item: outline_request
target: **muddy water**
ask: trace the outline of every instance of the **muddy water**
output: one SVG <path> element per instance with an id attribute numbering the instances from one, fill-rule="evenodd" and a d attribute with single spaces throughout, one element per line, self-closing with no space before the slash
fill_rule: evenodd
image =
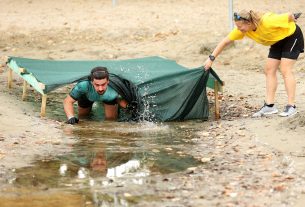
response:
<path id="1" fill-rule="evenodd" d="M 240 121 L 237 126 L 233 123 L 201 122 L 191 121 L 187 122 L 158 124 L 148 123 L 104 122 L 99 119 L 98 110 L 91 118 L 74 126 L 63 124 L 62 129 L 65 135 L 77 141 L 63 146 L 66 150 L 59 151 L 66 153 L 57 154 L 50 152 L 47 157 L 37 157 L 31 166 L 14 170 L 7 173 L 0 173 L 0 206 L 47 206 L 142 206 L 238 206 L 289 206 L 304 187 L 304 180 L 294 173 L 292 160 L 280 152 L 261 143 L 257 142 L 256 137 L 251 136 Z M 62 107 L 62 101 L 69 90 L 62 93 L 56 93 L 48 99 L 47 117 L 51 119 L 64 123 L 65 119 Z M 36 96 L 30 96 L 29 100 L 31 104 L 35 105 Z M 39 115 L 40 100 L 34 108 Z M 199 158 L 205 164 L 198 162 Z M 196 168 L 188 167 L 200 166 Z"/>
<path id="2" fill-rule="evenodd" d="M 39 158 L 30 166 L 15 170 L 10 178 L 2 189 L 0 206 L 124 206 L 132 206 L 140 201 L 159 200 L 148 191 L 139 197 L 133 197 L 128 195 L 128 188 L 145 188 L 145 184 L 153 182 L 150 177 L 178 172 L 202 164 L 198 160 L 188 154 L 186 149 L 192 149 L 193 144 L 191 138 L 199 136 L 195 133 L 208 123 L 197 122 L 169 123 L 160 124 L 147 122 L 141 123 L 111 122 L 103 122 L 94 120 L 85 120 L 75 126 L 63 125 L 63 130 L 66 136 L 74 137 L 78 141 L 71 146 L 66 146 L 68 153 L 54 155 L 49 157 Z M 116 189 L 126 188 L 123 193 L 117 194 Z"/>

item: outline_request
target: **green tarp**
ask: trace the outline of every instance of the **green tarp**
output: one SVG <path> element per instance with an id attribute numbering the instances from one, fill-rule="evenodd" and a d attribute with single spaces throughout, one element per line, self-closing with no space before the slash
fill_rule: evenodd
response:
<path id="1" fill-rule="evenodd" d="M 206 85 L 214 89 L 214 80 L 218 80 L 221 84 L 222 82 L 213 70 L 205 71 L 202 67 L 192 69 L 184 67 L 171 60 L 158 57 L 151 57 L 123 60 L 108 60 L 86 61 L 66 61 L 44 60 L 31 59 L 16 57 L 10 57 L 8 61 L 8 66 L 27 81 L 39 92 L 43 94 L 49 93 L 59 87 L 76 82 L 87 77 L 90 73 L 91 69 L 97 66 L 104 66 L 108 68 L 110 73 L 114 74 L 133 83 L 137 88 L 142 100 L 142 109 L 141 113 L 145 118 L 145 113 L 152 119 L 164 121 L 195 119 L 201 119 L 206 120 L 209 115 L 209 111 L 208 102 L 206 94 Z M 21 74 L 18 69 L 25 68 Z M 45 87 L 41 88 L 41 82 Z"/>

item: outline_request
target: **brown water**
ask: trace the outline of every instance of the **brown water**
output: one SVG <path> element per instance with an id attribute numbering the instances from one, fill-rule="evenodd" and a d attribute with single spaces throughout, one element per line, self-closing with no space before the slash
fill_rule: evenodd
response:
<path id="1" fill-rule="evenodd" d="M 2 187 L 1 200 L 0 206 L 116 206 L 131 206 L 141 200 L 158 200 L 153 194 L 152 189 L 145 189 L 142 196 L 138 197 L 129 196 L 128 188 L 146 188 L 148 183 L 154 182 L 150 177 L 182 171 L 200 164 L 198 160 L 187 154 L 186 149 L 192 149 L 193 144 L 191 138 L 197 137 L 196 132 L 208 123 L 199 122 L 167 123 L 159 124 L 147 122 L 142 123 L 108 122 L 92 121 L 88 120 L 74 126 L 64 125 L 63 130 L 65 134 L 77 140 L 73 146 L 67 146 L 68 152 L 38 159 L 30 166 L 14 170 Z"/>
<path id="2" fill-rule="evenodd" d="M 206 122 L 194 121 L 171 123 L 148 123 L 104 122 L 100 120 L 99 109 L 91 118 L 75 126 L 63 124 L 64 135 L 77 141 L 72 145 L 57 145 L 64 148 L 61 154 L 49 153 L 43 157 L 37 157 L 31 166 L 5 172 L 0 172 L 0 207 L 20 206 L 25 207 L 82 206 L 142 206 L 246 206 L 286 206 L 294 201 L 298 191 L 304 186 L 295 175 L 291 174 L 291 163 L 284 155 L 267 146 L 259 144 L 249 137 L 245 137 L 241 130 L 237 131 L 231 130 L 229 126 L 224 127 L 214 122 Z M 52 93 L 48 103 L 47 114 L 49 118 L 63 122 L 65 121 L 64 113 L 62 107 L 62 101 L 68 91 L 61 93 Z M 185 169 L 202 164 L 190 154 L 201 160 L 210 160 L 199 168 L 184 171 Z M 40 100 L 35 107 L 38 115 L 40 107 Z M 30 100 L 33 105 L 35 99 L 32 95 Z M 290 190 L 286 193 L 285 188 Z M 58 139 L 63 137 L 54 137 Z"/>

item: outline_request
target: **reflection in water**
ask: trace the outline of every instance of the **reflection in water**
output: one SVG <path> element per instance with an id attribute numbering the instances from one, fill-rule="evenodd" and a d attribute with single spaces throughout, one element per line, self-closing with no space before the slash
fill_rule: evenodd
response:
<path id="1" fill-rule="evenodd" d="M 15 170 L 15 175 L 16 179 L 11 186 L 11 191 L 20 193 L 21 189 L 26 189 L 32 193 L 29 197 L 36 197 L 38 192 L 43 195 L 48 194 L 51 189 L 58 196 L 65 192 L 73 192 L 73 195 L 80 195 L 84 197 L 83 205 L 78 204 L 74 206 L 129 206 L 136 201 L 121 194 L 113 193 L 117 186 L 128 189 L 131 185 L 145 185 L 147 178 L 154 175 L 171 173 L 188 169 L 201 163 L 186 153 L 192 146 L 191 138 L 197 135 L 195 129 L 200 129 L 200 127 L 193 127 L 198 123 L 192 122 L 182 124 L 180 123 L 156 124 L 147 122 L 141 123 L 127 123 L 87 121 L 75 126 L 64 125 L 67 136 L 74 136 L 78 141 L 72 146 L 72 150 L 68 153 L 45 158 L 37 158 L 37 161 L 31 166 Z M 25 201 L 14 196 L 9 198 L 17 203 Z M 52 206 L 52 200 L 42 202 L 46 206 Z M 69 195 L 61 199 L 69 199 Z M 7 198 L 2 196 L 1 201 Z M 145 193 L 141 199 L 145 199 Z M 199 123 L 202 128 L 203 123 Z"/>
<path id="2" fill-rule="evenodd" d="M 65 176 L 68 168 L 66 164 L 61 164 L 59 170 L 59 172 L 61 176 Z"/>
<path id="3" fill-rule="evenodd" d="M 137 160 L 131 160 L 126 163 L 120 165 L 109 169 L 108 168 L 106 177 L 122 177 L 127 174 L 131 172 L 136 172 L 136 170 L 140 168 L 140 162 Z M 138 175 L 134 175 L 135 177 Z"/>

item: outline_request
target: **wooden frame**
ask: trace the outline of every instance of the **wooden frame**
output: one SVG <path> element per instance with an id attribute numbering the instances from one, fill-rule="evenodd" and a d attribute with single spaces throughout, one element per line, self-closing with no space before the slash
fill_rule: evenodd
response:
<path id="1" fill-rule="evenodd" d="M 221 82 L 220 82 L 212 76 L 212 77 L 208 79 L 207 83 L 207 87 L 214 90 L 214 100 L 215 118 L 216 120 L 220 119 L 220 107 L 219 92 L 223 92 L 223 86 L 225 85 L 223 81 Z"/>
<path id="2" fill-rule="evenodd" d="M 220 119 L 220 103 L 219 96 L 220 88 L 222 93 L 223 90 L 222 89 L 223 84 L 222 86 L 216 79 L 214 82 L 214 98 L 215 104 L 214 102 L 215 110 L 215 118 L 216 120 Z"/>
<path id="3" fill-rule="evenodd" d="M 41 117 L 45 117 L 46 113 L 47 95 L 42 91 L 45 89 L 45 85 L 41 83 L 36 81 L 40 90 L 37 90 L 37 87 L 35 83 L 36 88 L 35 86 L 34 88 L 42 95 L 41 100 L 41 110 L 40 115 Z M 25 101 L 27 96 L 27 88 L 28 84 L 32 85 L 33 86 L 31 83 L 33 79 L 33 77 L 29 77 L 27 81 L 25 77 L 23 83 L 22 101 Z M 10 68 L 8 68 L 8 85 L 7 83 L 8 88 L 12 88 L 13 86 L 13 70 Z M 26 70 L 23 68 L 19 68 L 19 69 L 17 74 L 23 77 L 23 76 L 21 75 L 26 73 Z M 29 73 L 28 75 L 30 75 Z"/>
<path id="4" fill-rule="evenodd" d="M 8 88 L 12 88 L 12 85 L 13 73 L 12 69 L 8 69 L 8 83 L 7 84 Z"/>

